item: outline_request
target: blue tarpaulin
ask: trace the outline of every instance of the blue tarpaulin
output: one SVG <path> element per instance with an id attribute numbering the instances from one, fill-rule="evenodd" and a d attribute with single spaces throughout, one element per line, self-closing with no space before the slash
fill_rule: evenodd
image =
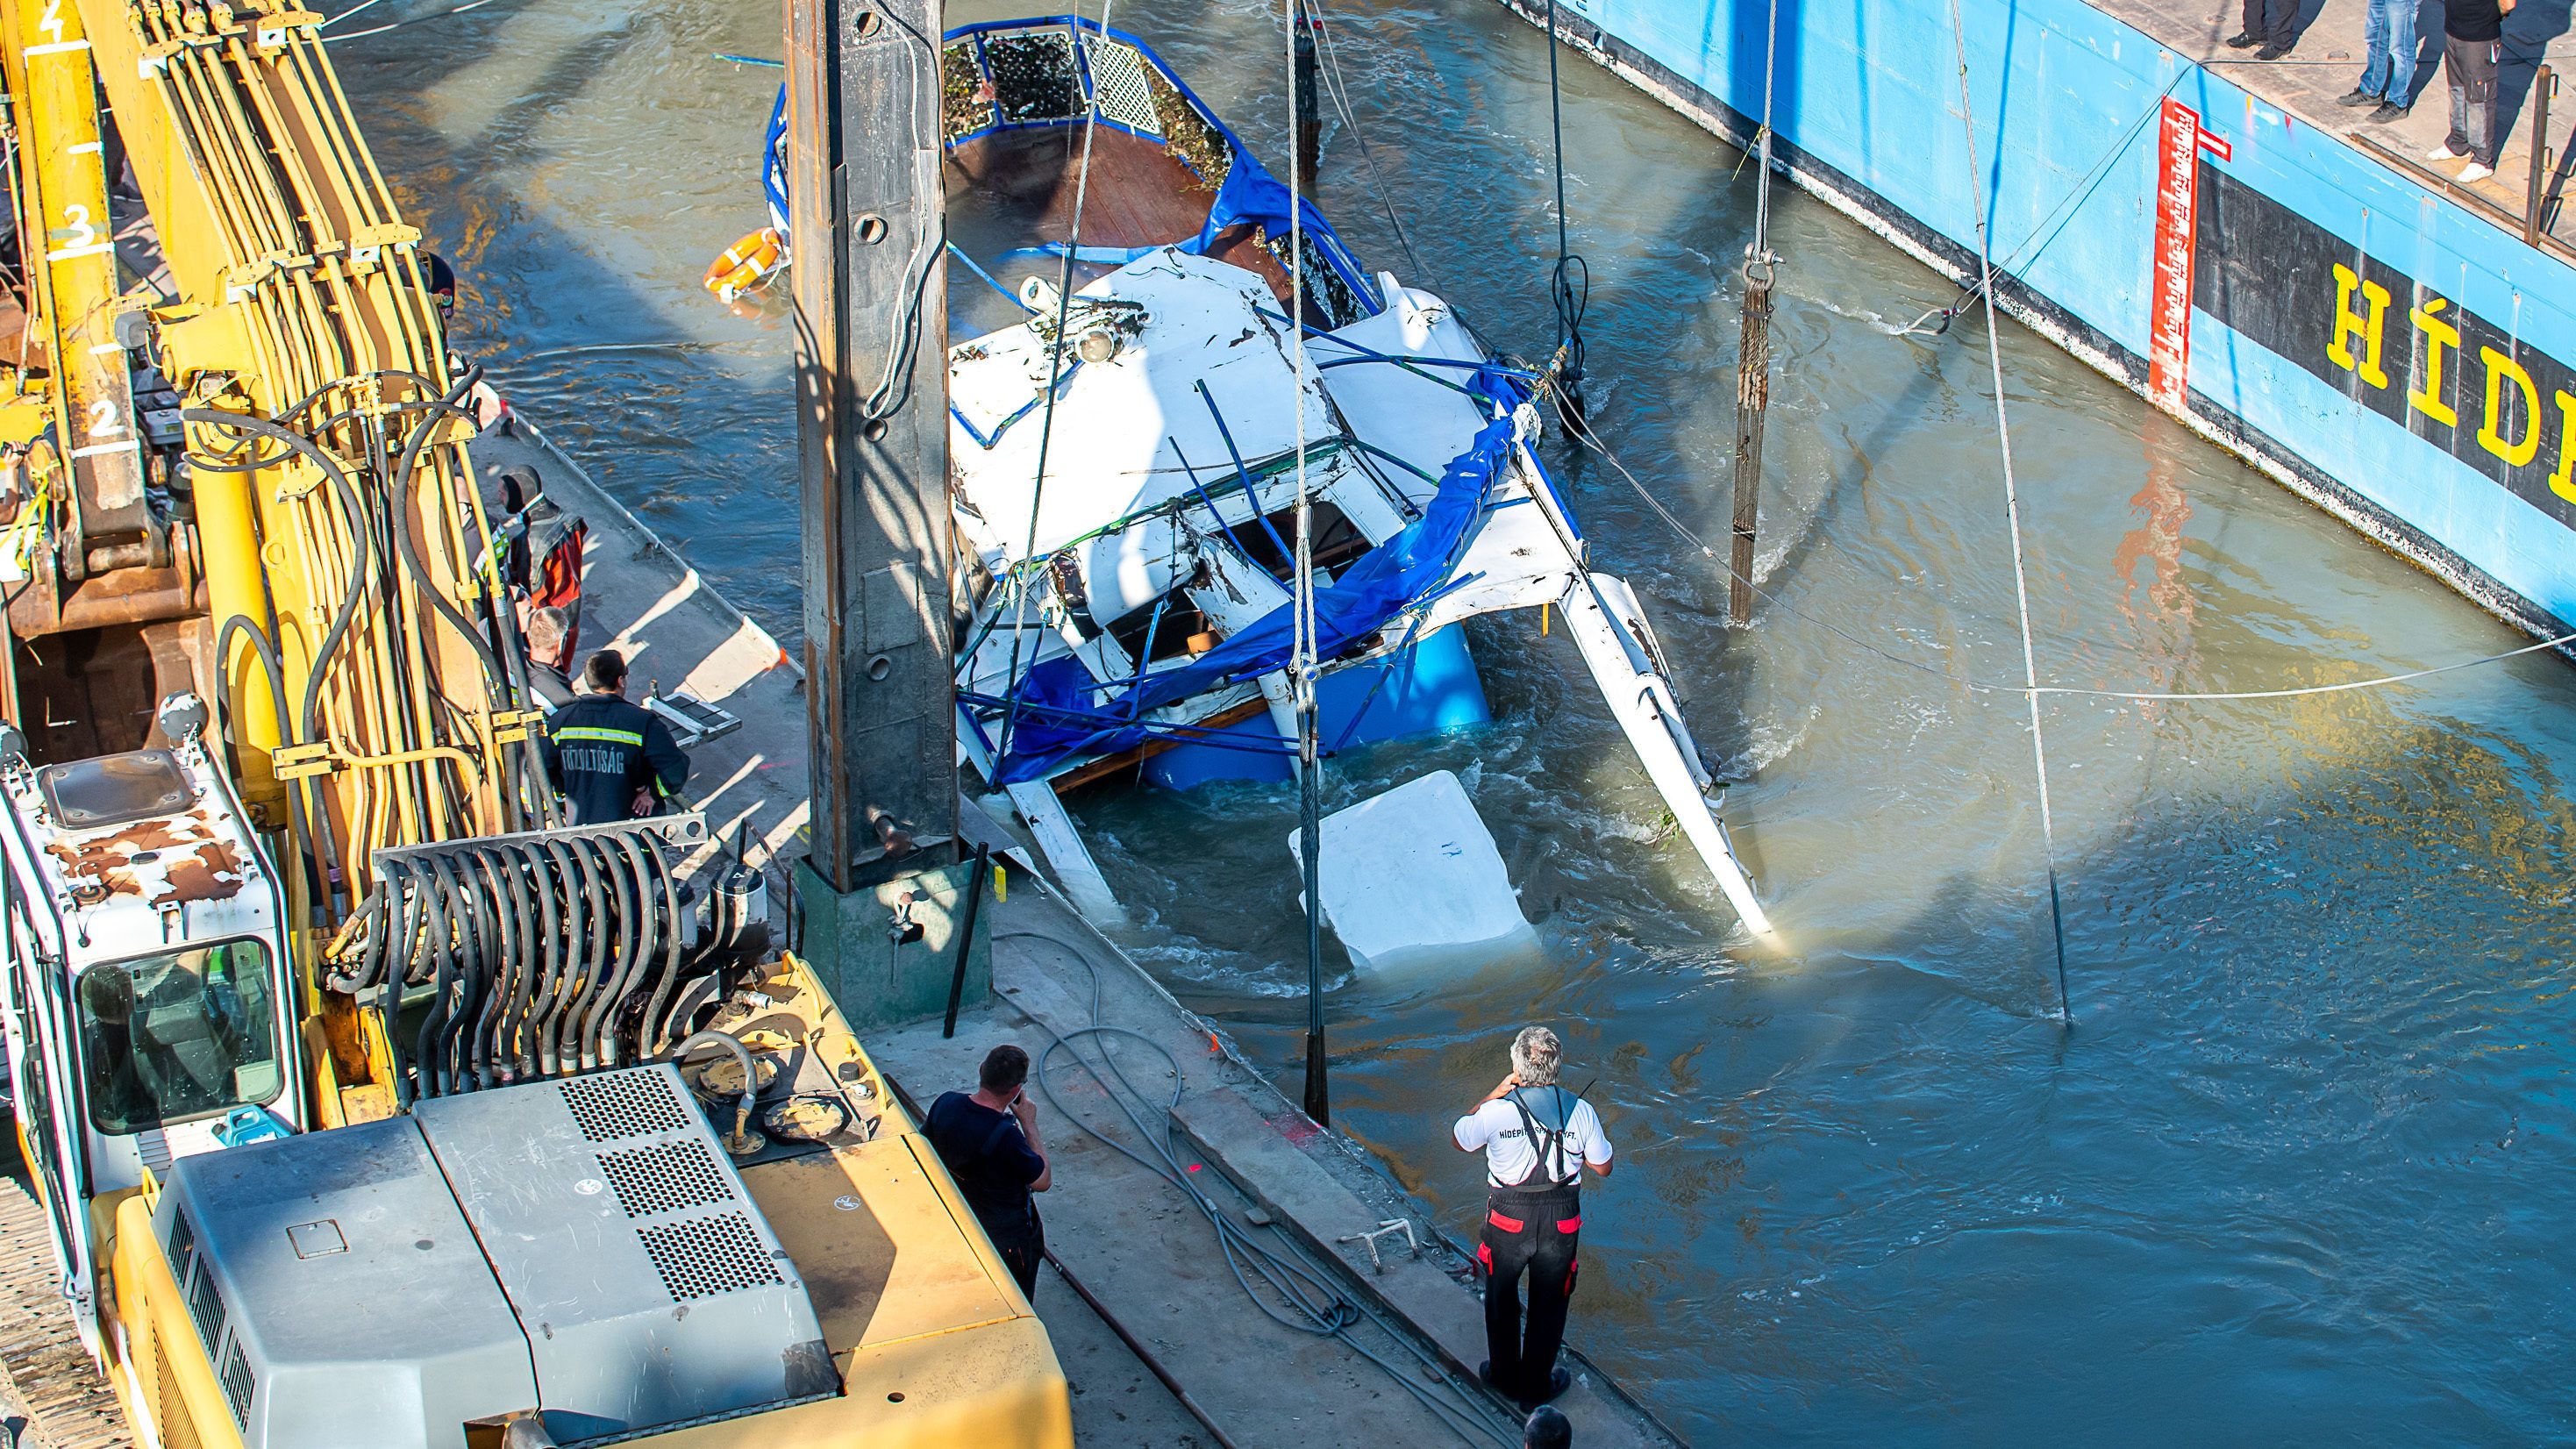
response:
<path id="1" fill-rule="evenodd" d="M 1217 687 L 1282 669 L 1294 653 L 1294 603 L 1272 611 L 1188 665 L 1153 673 L 1087 712 L 1081 697 L 1103 687 L 1041 666 L 1031 669 L 1015 692 L 1021 706 L 1005 754 L 996 767 L 997 785 L 1039 778 L 1076 757 L 1121 751 L 1143 741 L 1151 731 L 1132 723 L 1146 714 Z M 1509 413 L 1484 425 L 1468 449 L 1450 461 L 1421 516 L 1366 553 L 1336 580 L 1316 592 L 1317 659 L 1333 659 L 1445 584 L 1512 446 L 1514 425 Z M 1478 389 L 1511 398 L 1518 391 L 1507 378 L 1484 373 Z M 1086 715 L 1096 728 L 1085 734 L 1076 725 Z"/>

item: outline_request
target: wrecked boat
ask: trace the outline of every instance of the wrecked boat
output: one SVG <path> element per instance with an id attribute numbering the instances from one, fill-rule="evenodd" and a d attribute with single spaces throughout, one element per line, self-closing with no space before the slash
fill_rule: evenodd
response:
<path id="1" fill-rule="evenodd" d="M 1185 789 L 1218 779 L 1291 780 L 1297 764 L 1292 664 L 1295 523 L 1301 472 L 1310 506 L 1321 745 L 1326 751 L 1484 722 L 1490 717 L 1462 620 L 1504 610 L 1553 609 L 1676 823 L 1754 935 L 1771 929 L 1710 798 L 1715 784 L 1683 718 L 1656 633 L 1626 582 L 1592 569 L 1583 532 L 1535 450 L 1545 372 L 1496 358 L 1442 298 L 1360 264 L 1312 202 L 1297 198 L 1146 43 L 1084 19 L 1055 17 L 969 25 L 947 33 L 943 65 L 950 258 L 1001 298 L 955 309 L 952 337 L 980 313 L 1001 323 L 949 348 L 951 494 L 975 606 L 957 655 L 960 752 L 1011 804 L 1070 893 L 1096 915 L 1116 908 L 1059 795 L 1109 777 Z M 1068 252 L 1078 286 L 1058 294 Z"/>

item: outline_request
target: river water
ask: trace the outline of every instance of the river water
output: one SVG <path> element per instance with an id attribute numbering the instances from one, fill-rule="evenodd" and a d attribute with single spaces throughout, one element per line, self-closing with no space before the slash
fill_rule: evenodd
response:
<path id="1" fill-rule="evenodd" d="M 1727 810 L 1785 940 L 1756 951 L 1678 842 L 1562 638 L 1516 617 L 1474 634 L 1495 724 L 1334 760 L 1334 806 L 1439 766 L 1459 772 L 1491 825 L 1544 944 L 1533 958 L 1398 980 L 1331 975 L 1335 1118 L 1469 1234 L 1480 1178 L 1445 1142 L 1449 1120 L 1499 1077 L 1517 1024 L 1554 1022 L 1620 1147 L 1620 1173 L 1589 1196 L 1576 1339 L 1695 1441 L 2537 1441 L 2571 1433 L 2570 1044 L 2576 678 L 2534 655 L 2414 685 L 2278 703 L 2051 702 L 2046 718 L 2074 1028 L 2061 1029 L 2025 704 L 1889 661 L 1844 637 L 1951 675 L 2017 681 L 2020 659 L 1984 332 L 1899 335 L 1953 289 L 1819 204 L 1787 194 L 1773 213 L 1782 265 L 1757 623 L 1726 630 L 1724 578 L 1604 470 L 1558 451 L 1602 566 L 1635 582 L 1675 659 L 1702 742 L 1740 778 Z M 706 259 L 761 218 L 750 161 L 778 74 L 714 58 L 779 53 L 775 6 L 493 1 L 338 49 L 386 170 L 465 284 L 459 331 L 506 389 L 722 588 L 784 637 L 799 618 L 787 335 L 775 305 L 728 313 L 697 287 Z M 2002 357 L 2043 676 L 2102 689 L 2250 689 L 2348 680 L 2514 648 L 2518 635 L 2009 323 Z M 1569 215 L 1597 279 L 1588 323 L 1599 425 L 1645 483 L 1704 537 L 1726 534 L 1738 254 L 1750 227 L 1753 178 L 1727 149 L 1585 62 L 1565 68 Z M 1341 0 L 1340 57 L 1360 120 L 1421 259 L 1408 262 L 1375 202 L 1353 133 L 1327 130 L 1325 205 L 1365 260 L 1452 296 L 1507 346 L 1549 344 L 1546 51 L 1539 35 L 1485 0 Z M 1281 788 L 1084 797 L 1077 811 L 1138 923 L 1130 947 L 1296 1090 L 1304 966 Z M 1150 39 L 1278 165 L 1285 99 L 1275 12 L 1237 0 L 1123 0 L 1111 20 Z M 387 0 L 383 21 L 446 8 Z"/>

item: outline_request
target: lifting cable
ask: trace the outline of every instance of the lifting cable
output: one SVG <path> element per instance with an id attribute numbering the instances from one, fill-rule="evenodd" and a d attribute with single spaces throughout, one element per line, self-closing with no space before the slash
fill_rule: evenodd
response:
<path id="1" fill-rule="evenodd" d="M 1371 189 L 1413 274 L 1446 298 L 1449 290 L 1416 251 L 1398 215 L 1364 129 L 1359 125 L 1348 97 L 1348 87 L 1339 64 L 1337 46 L 1332 32 L 1326 23 L 1322 0 L 1306 0 L 1305 9 L 1325 62 L 1323 91 L 1331 100 L 1344 125 L 1357 144 L 1371 181 Z"/>
<path id="2" fill-rule="evenodd" d="M 1893 652 L 1823 617 L 1798 608 L 1755 584 L 1754 591 L 1767 606 L 1817 627 L 1872 656 L 1973 693 L 2057 696 L 2140 702 L 2218 702 L 2275 700 L 2325 695 L 2390 686 L 2504 661 L 2528 654 L 2576 645 L 2576 631 L 2558 634 L 2517 648 L 2436 666 L 2330 684 L 2235 691 L 2143 691 L 2000 683 L 1957 674 L 1940 666 Z M 1724 570 L 1729 562 L 1657 498 L 1615 454 L 1588 438 L 1583 441 L 1626 480 L 1633 491 L 1679 538 Z"/>
<path id="3" fill-rule="evenodd" d="M 1053 333 L 1026 537 L 1020 560 L 1011 572 L 1019 582 L 1014 608 L 1010 662 L 1002 684 L 1008 699 L 993 755 L 996 770 L 1008 756 L 1021 702 L 1021 654 L 1027 633 L 1026 616 L 1032 582 L 1041 571 L 1032 567 L 1044 494 L 1053 420 L 1064 376 L 1064 355 L 1067 349 L 1066 328 L 1073 288 L 1073 271 L 1081 246 L 1088 184 L 1100 111 L 1098 87 L 1093 85 L 1088 97 L 1070 234 L 1060 263 Z M 1078 14 L 1068 21 L 1073 50 L 1080 54 L 1083 39 Z M 1106 35 L 1114 0 L 1103 0 L 1099 30 Z M 935 46 L 932 52 L 932 74 L 937 77 L 941 61 Z"/>
<path id="4" fill-rule="evenodd" d="M 2002 476 L 2013 559 L 2016 599 L 2047 872 L 2055 961 L 2060 994 L 2059 1025 L 2071 1026 L 2062 907 L 2038 683 L 2004 383 L 1994 294 L 1991 242 L 1984 205 L 1963 30 L 1958 0 L 1950 0 L 1973 223 L 1979 249 L 1980 283 L 1986 319 Z"/>
<path id="5" fill-rule="evenodd" d="M 1995 265 L 1995 269 L 2010 277 L 2023 264 L 2036 260 L 2105 177 L 2113 163 L 2121 157 L 2147 124 L 2160 114 L 2164 101 L 2190 72 L 2182 69 L 2162 88 L 2155 93 L 2139 116 L 2116 138 L 2014 250 Z M 1946 335 L 1951 322 L 1984 294 L 1986 284 L 1983 280 L 1961 289 L 1950 303 L 1927 310 L 1891 335 Z"/>
<path id="6" fill-rule="evenodd" d="M 1586 413 L 1580 385 L 1584 377 L 1584 346 L 1580 328 L 1588 303 L 1589 279 L 1588 262 L 1569 248 L 1559 74 L 1559 35 L 1556 0 L 1546 0 L 1552 149 L 1558 253 L 1551 277 L 1550 293 L 1557 324 L 1559 390 L 1569 404 L 1564 414 L 1577 425 Z"/>
<path id="7" fill-rule="evenodd" d="M 1308 375 L 1302 280 L 1304 253 L 1302 219 L 1306 206 L 1301 147 L 1291 145 L 1289 197 L 1290 237 L 1288 264 L 1291 366 L 1289 407 L 1295 418 L 1295 511 L 1294 642 L 1289 669 L 1299 733 L 1297 758 L 1300 790 L 1300 846 L 1306 926 L 1307 1012 L 1304 1111 L 1320 1126 L 1330 1127 L 1326 1047 L 1322 1005 L 1322 903 L 1320 889 L 1321 748 L 1317 699 L 1318 645 L 1305 397 Z M 1297 56 L 1300 0 L 1283 0 L 1288 70 L 1288 134 L 1298 136 Z"/>

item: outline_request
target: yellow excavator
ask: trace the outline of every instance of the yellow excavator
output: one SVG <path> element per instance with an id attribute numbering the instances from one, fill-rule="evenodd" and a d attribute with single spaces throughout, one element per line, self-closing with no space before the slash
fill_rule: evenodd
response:
<path id="1" fill-rule="evenodd" d="M 528 519 L 477 482 L 475 374 L 448 355 L 431 262 L 375 165 L 308 13 L 270 0 L 0 0 L 16 267 L 0 311 L 0 889 L 0 1020 L 21 1147 L 70 1319 L 135 1443 L 176 1448 L 1069 1444 L 1068 1390 L 1045 1330 L 813 973 L 768 946 L 753 873 L 726 864 L 697 814 L 569 827 L 543 777 L 511 561 Z"/>

